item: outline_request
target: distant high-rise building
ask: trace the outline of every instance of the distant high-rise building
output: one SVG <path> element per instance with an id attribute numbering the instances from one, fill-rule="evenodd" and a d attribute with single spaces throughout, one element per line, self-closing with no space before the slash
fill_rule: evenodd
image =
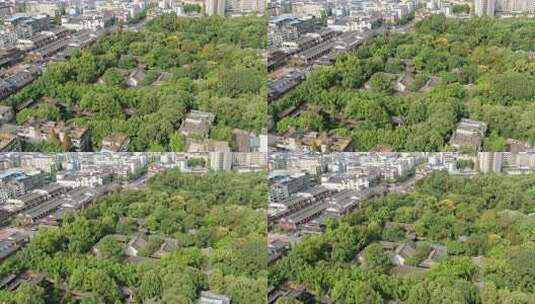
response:
<path id="1" fill-rule="evenodd" d="M 478 17 L 487 16 L 494 16 L 496 9 L 496 0 L 476 0 L 474 1 L 475 9 L 475 15 L 480 16 Z"/>
<path id="2" fill-rule="evenodd" d="M 233 159 L 233 155 L 232 153 L 224 152 L 211 152 L 210 155 L 210 168 L 215 171 L 227 171 L 231 169 L 232 167 Z"/>
<path id="3" fill-rule="evenodd" d="M 240 0 L 240 12 L 244 13 L 257 12 L 262 12 L 265 8 L 265 1 L 263 0 Z"/>
<path id="4" fill-rule="evenodd" d="M 205 0 L 205 12 L 208 16 L 219 15 L 224 15 L 225 13 L 225 0 Z"/>
<path id="5" fill-rule="evenodd" d="M 524 10 L 528 12 L 529 13 L 535 13 L 535 0 L 525 0 L 525 3 L 523 3 Z"/>
<path id="6" fill-rule="evenodd" d="M 479 168 L 480 172 L 485 173 L 498 173 L 502 171 L 503 163 L 503 152 L 481 152 L 478 154 Z"/>

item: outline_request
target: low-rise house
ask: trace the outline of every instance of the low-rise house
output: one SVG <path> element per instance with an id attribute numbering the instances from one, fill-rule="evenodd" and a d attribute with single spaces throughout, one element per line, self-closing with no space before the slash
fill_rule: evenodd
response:
<path id="1" fill-rule="evenodd" d="M 249 133 L 249 132 L 242 130 L 238 129 L 234 129 L 236 130 L 233 130 L 233 136 L 235 143 L 236 141 L 237 151 L 235 152 L 250 152 L 251 150 L 251 137 Z"/>
<path id="2" fill-rule="evenodd" d="M 10 228 L 7 228 L 0 230 L 0 262 L 15 253 L 23 246 L 29 241 L 29 236 L 21 230 Z"/>
<path id="3" fill-rule="evenodd" d="M 289 58 L 289 53 L 285 52 L 281 50 L 277 50 L 268 53 L 268 72 L 270 72 L 276 69 L 285 65 Z"/>
<path id="4" fill-rule="evenodd" d="M 61 195 L 65 193 L 67 189 L 61 185 L 55 183 L 51 183 L 38 189 L 36 189 L 31 192 L 26 193 L 16 198 L 8 199 L 6 206 L 4 206 L 6 209 L 14 211 L 24 211 L 39 205 L 50 199 L 54 198 Z"/>
<path id="5" fill-rule="evenodd" d="M 429 77 L 427 81 L 423 87 L 419 89 L 419 92 L 423 92 L 422 93 L 430 91 L 431 89 L 441 83 L 442 79 L 440 77 L 430 76 Z"/>
<path id="6" fill-rule="evenodd" d="M 326 199 L 329 205 L 326 211 L 335 215 L 340 216 L 349 212 L 358 206 L 361 200 L 358 191 L 350 190 L 343 190 L 336 193 Z"/>
<path id="7" fill-rule="evenodd" d="M 295 70 L 282 77 L 276 80 L 268 80 L 268 102 L 275 100 L 291 89 L 297 86 L 301 82 L 305 79 L 305 71 Z"/>
<path id="8" fill-rule="evenodd" d="M 271 264 L 278 260 L 289 248 L 289 244 L 280 239 L 276 239 L 268 243 L 268 264 Z"/>
<path id="9" fill-rule="evenodd" d="M 64 202 L 63 198 L 59 197 L 43 202 L 43 203 L 28 209 L 20 213 L 19 213 L 18 217 L 21 223 L 28 225 L 34 224 L 39 220 L 51 214 L 59 209 Z"/>
<path id="10" fill-rule="evenodd" d="M 415 231 L 415 228 L 413 224 L 402 223 L 392 222 L 389 222 L 385 223 L 385 228 L 388 229 L 400 229 L 404 231 L 406 239 L 413 240 L 414 242 L 417 238 L 417 235 Z"/>
<path id="11" fill-rule="evenodd" d="M 83 152 L 90 151 L 91 149 L 90 131 L 88 127 L 72 125 L 66 125 L 62 122 L 31 120 L 19 128 L 18 135 L 24 140 L 31 143 L 37 143 L 48 140 L 53 133 L 58 137 L 61 142 L 64 142 L 68 138 L 71 143 L 71 149 L 77 152 Z"/>
<path id="12" fill-rule="evenodd" d="M 394 90 L 400 92 L 405 92 L 408 88 L 413 81 L 414 83 L 414 78 L 412 74 L 413 73 L 404 73 L 399 77 L 394 86 Z"/>
<path id="13" fill-rule="evenodd" d="M 521 152 L 535 152 L 535 147 L 531 145 L 527 142 L 525 142 L 518 140 L 510 138 L 509 137 L 506 141 L 507 151 L 509 152 L 516 153 L 514 154 Z"/>
<path id="14" fill-rule="evenodd" d="M 32 273 L 28 271 L 18 274 L 12 274 L 5 277 L 1 279 L 0 284 L 0 288 L 9 291 L 15 291 L 22 283 L 26 283 L 32 285 L 38 285 L 42 283 L 46 276 L 42 273 Z"/>
<path id="15" fill-rule="evenodd" d="M 404 265 L 399 265 L 392 268 L 391 271 L 392 274 L 398 276 L 409 276 L 418 273 L 424 273 L 428 271 L 429 269 L 419 267 Z"/>
<path id="16" fill-rule="evenodd" d="M 2 48 L 4 49 L 0 49 L 0 67 L 7 67 L 16 63 L 22 60 L 23 56 L 24 53 L 20 50 L 16 48 L 12 48 L 10 49 Z"/>
<path id="17" fill-rule="evenodd" d="M 131 87 L 136 87 L 140 85 L 145 79 L 147 75 L 145 70 L 140 68 L 135 68 L 129 75 L 126 81 L 126 84 Z"/>
<path id="18" fill-rule="evenodd" d="M 168 80 L 173 78 L 173 74 L 168 72 L 162 72 L 157 78 L 153 85 L 157 86 L 162 84 L 162 82 L 164 82 Z"/>
<path id="19" fill-rule="evenodd" d="M 7 82 L 6 80 L 0 79 L 0 99 L 3 99 L 7 97 L 13 93 L 14 92 L 14 88 L 12 87 L 11 83 Z"/>
<path id="20" fill-rule="evenodd" d="M 63 201 L 59 208 L 53 211 L 44 217 L 38 219 L 38 223 L 41 225 L 50 226 L 59 226 L 63 220 L 63 215 L 66 213 L 72 213 L 94 202 L 99 196 L 104 194 L 104 192 L 94 190 L 83 187 L 68 192 L 62 197 Z"/>
<path id="21" fill-rule="evenodd" d="M 288 216 L 281 219 L 280 222 L 283 227 L 287 229 L 295 229 L 299 226 L 307 223 L 320 216 L 327 208 L 328 204 L 322 201 L 319 201 L 288 215 Z"/>
<path id="22" fill-rule="evenodd" d="M 482 141 L 487 131 L 487 125 L 485 122 L 468 119 L 463 118 L 459 123 L 450 140 L 450 145 L 455 148 L 461 149 L 462 148 L 469 148 L 475 151 L 480 151 L 481 147 Z"/>
<path id="23" fill-rule="evenodd" d="M 15 114 L 12 107 L 8 106 L 0 106 L 0 124 L 8 123 L 12 121 L 14 119 L 15 115 Z"/>
<path id="24" fill-rule="evenodd" d="M 124 152 L 128 151 L 128 146 L 130 142 L 130 138 L 124 133 L 118 132 L 114 132 L 116 133 L 112 133 L 107 136 L 103 138 L 102 143 L 101 152 Z"/>
<path id="25" fill-rule="evenodd" d="M 6 78 L 5 81 L 11 85 L 13 91 L 18 91 L 31 82 L 36 79 L 40 72 L 40 68 L 36 66 L 29 66 L 24 69 L 15 73 L 11 76 Z"/>
<path id="26" fill-rule="evenodd" d="M 395 254 L 392 258 L 392 263 L 398 266 L 402 266 L 405 265 L 406 261 L 411 258 L 416 254 L 416 250 L 415 249 L 411 244 L 407 243 L 403 243 L 395 250 Z"/>
<path id="27" fill-rule="evenodd" d="M 13 290 L 11 289 L 14 283 L 16 283 L 16 278 L 18 277 L 14 274 L 10 274 L 10 275 L 4 277 L 0 279 L 0 289 L 4 289 L 9 291 Z"/>
<path id="28" fill-rule="evenodd" d="M 95 255 L 99 255 L 99 247 L 100 245 L 105 239 L 110 238 L 116 241 L 116 242 L 119 246 L 123 248 L 127 245 L 128 239 L 128 237 L 124 235 L 117 234 L 113 234 L 111 235 L 107 235 L 102 238 L 91 248 L 91 252 Z"/>
<path id="29" fill-rule="evenodd" d="M 190 137 L 194 136 L 200 138 L 206 138 L 208 135 L 211 127 L 215 121 L 215 114 L 207 112 L 193 110 L 187 114 L 182 123 L 180 128 L 180 132 L 186 137 Z"/>
<path id="30" fill-rule="evenodd" d="M 72 145 L 72 146 L 76 152 L 84 152 L 91 151 L 91 146 L 90 131 L 88 127 L 71 125 L 64 129 L 62 133 L 60 130 L 59 136 L 61 141 L 64 141 L 66 135 L 69 135 Z"/>
<path id="31" fill-rule="evenodd" d="M 54 41 L 36 49 L 29 53 L 37 60 L 43 60 L 45 59 L 53 56 L 61 51 L 66 50 L 70 41 L 66 38 L 62 38 Z"/>
<path id="32" fill-rule="evenodd" d="M 178 246 L 178 242 L 176 240 L 168 238 L 165 238 L 159 249 L 154 252 L 151 256 L 151 257 L 156 258 L 160 258 L 164 256 L 166 254 L 170 252 Z"/>
<path id="33" fill-rule="evenodd" d="M 353 138 L 336 135 L 330 135 L 325 132 L 309 132 L 305 134 L 298 131 L 294 132 L 290 132 L 286 138 L 289 142 L 288 144 L 289 150 L 298 150 L 304 147 L 310 150 L 318 150 L 322 152 L 348 152 L 352 151 L 354 147 Z"/>
<path id="34" fill-rule="evenodd" d="M 232 303 L 230 297 L 223 295 L 213 293 L 209 291 L 201 291 L 199 302 L 201 304 L 228 304 Z"/>
<path id="35" fill-rule="evenodd" d="M 427 257 L 419 266 L 426 268 L 430 268 L 437 263 L 444 257 L 447 256 L 447 248 L 443 246 L 436 245 L 432 245 L 429 253 Z"/>
<path id="36" fill-rule="evenodd" d="M 314 46 L 299 53 L 297 56 L 303 63 L 308 64 L 309 64 L 319 59 L 323 56 L 329 54 L 332 50 L 334 46 L 334 43 L 330 41 L 325 41 L 327 42 L 322 42 L 321 44 Z"/>
<path id="37" fill-rule="evenodd" d="M 6 133 L 0 133 L 0 152 L 12 152 L 21 151 L 21 146 L 17 136 L 12 134 Z"/>
<path id="38" fill-rule="evenodd" d="M 128 256 L 138 257 L 139 252 L 147 243 L 145 239 L 144 239 L 140 236 L 136 236 L 135 238 L 130 241 L 125 249 L 125 254 Z"/>
<path id="39" fill-rule="evenodd" d="M 391 118 L 392 124 L 396 126 L 396 127 L 400 127 L 404 125 L 406 121 L 406 118 L 403 116 L 392 116 Z"/>

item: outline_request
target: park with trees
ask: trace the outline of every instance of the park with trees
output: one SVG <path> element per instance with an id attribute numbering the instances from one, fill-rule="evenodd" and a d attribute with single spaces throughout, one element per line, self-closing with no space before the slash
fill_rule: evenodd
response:
<path id="1" fill-rule="evenodd" d="M 258 133 L 264 128 L 266 111 L 266 66 L 259 53 L 266 47 L 266 18 L 254 16 L 231 18 L 216 17 L 196 18 L 178 17 L 174 14 L 166 14 L 148 22 L 139 32 L 121 30 L 106 35 L 94 44 L 84 49 L 71 49 L 69 60 L 50 64 L 39 78 L 3 102 L 16 108 L 28 100 L 36 100 L 36 106 L 20 110 L 17 114 L 17 123 L 22 124 L 31 119 L 59 121 L 90 128 L 93 150 L 99 150 L 102 138 L 114 132 L 126 133 L 131 140 L 130 151 L 183 151 L 185 138 L 178 130 L 186 113 L 193 109 L 215 113 L 218 120 L 211 137 L 218 140 L 229 140 L 233 129 L 237 128 Z M 62 151 L 62 146 L 46 144 L 31 147 L 36 150 Z"/>
<path id="2" fill-rule="evenodd" d="M 450 175 L 444 171 L 439 171 L 417 182 L 414 190 L 408 193 L 392 193 L 366 201 L 358 208 L 345 216 L 329 220 L 324 233 L 303 236 L 282 259 L 269 267 L 269 284 L 278 287 L 290 283 L 305 287 L 309 295 L 308 300 L 281 298 L 280 303 L 325 303 L 326 299 L 334 303 L 357 304 L 381 304 L 390 301 L 411 304 L 444 304 L 448 303 L 471 304 L 533 304 L 535 300 L 535 254 L 535 216 L 535 176 L 482 175 L 470 178 Z M 408 245 L 413 248 L 402 266 L 396 265 L 393 257 L 401 252 L 386 249 L 391 243 Z M 433 248 L 440 248 L 441 252 L 447 252 L 436 259 L 430 253 Z M 424 266 L 426 259 L 434 259 L 431 265 Z M 406 234 L 408 227 L 413 230 L 410 237 Z"/>
<path id="3" fill-rule="evenodd" d="M 349 136 L 354 140 L 356 151 L 368 151 L 380 148 L 397 151 L 452 151 L 449 140 L 461 117 L 484 121 L 489 127 L 482 144 L 484 151 L 505 151 L 505 140 L 510 138 L 531 144 L 535 144 L 535 73 L 534 50 L 535 22 L 528 18 L 495 19 L 491 18 L 453 19 L 437 14 L 417 23 L 412 31 L 404 34 L 388 32 L 375 38 L 351 52 L 339 55 L 334 65 L 317 67 L 305 81 L 268 107 L 269 114 L 276 120 L 276 132 L 282 136 L 291 130 L 312 131 L 327 131 L 334 135 Z M 308 102 L 322 107 L 319 115 L 305 111 L 295 117 L 278 117 L 279 113 L 293 106 L 298 107 Z"/>
<path id="4" fill-rule="evenodd" d="M 266 219 L 267 190 L 265 172 L 236 174 L 211 172 L 203 175 L 185 174 L 175 170 L 170 170 L 150 178 L 146 187 L 140 190 L 119 190 L 100 199 L 89 207 L 78 212 L 66 214 L 60 227 L 40 230 L 27 246 L 0 264 L 1 277 L 26 272 L 43 275 L 46 279 L 43 284 L 22 283 L 14 292 L 0 291 L 0 302 L 8 304 L 84 303 L 126 303 L 125 291 L 132 295 L 134 303 L 157 303 L 180 304 L 196 303 L 201 290 L 207 290 L 229 296 L 234 304 L 264 303 L 267 283 Z M 143 238 L 145 244 L 134 258 L 126 253 L 124 242 L 135 238 Z M 163 242 L 171 240 L 173 245 L 156 259 L 155 254 Z"/>

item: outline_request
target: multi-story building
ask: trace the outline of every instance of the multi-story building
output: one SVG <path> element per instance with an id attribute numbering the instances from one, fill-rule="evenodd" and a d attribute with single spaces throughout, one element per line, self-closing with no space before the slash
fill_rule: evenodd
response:
<path id="1" fill-rule="evenodd" d="M 1 3 L 0 4 L 0 19 L 3 19 L 8 16 L 14 13 L 14 6 L 11 5 L 5 2 Z"/>
<path id="2" fill-rule="evenodd" d="M 219 15 L 224 15 L 225 13 L 225 0 L 205 0 L 205 12 L 208 16 Z"/>
<path id="3" fill-rule="evenodd" d="M 309 187 L 310 181 L 310 175 L 306 173 L 299 174 L 295 174 L 291 176 L 277 176 L 271 177 L 269 181 L 270 187 L 269 191 L 270 195 L 270 200 L 274 202 L 278 202 L 287 199 L 291 195 L 298 192 L 303 190 Z"/>
<path id="4" fill-rule="evenodd" d="M 503 153 L 499 152 L 480 152 L 478 155 L 479 170 L 483 173 L 498 173 L 502 171 L 503 165 Z"/>
<path id="5" fill-rule="evenodd" d="M 112 174 L 108 169 L 103 171 L 69 171 L 58 173 L 56 176 L 56 182 L 61 185 L 71 188 L 86 187 L 93 188 L 104 185 L 112 180 Z"/>
<path id="6" fill-rule="evenodd" d="M 211 152 L 210 154 L 209 152 L 210 160 L 210 168 L 215 171 L 226 171 L 231 169 L 232 168 L 233 158 L 233 154 L 228 152 Z"/>
<path id="7" fill-rule="evenodd" d="M 27 13 L 34 14 L 44 14 L 53 17 L 59 15 L 63 9 L 62 2 L 58 1 L 26 1 L 25 5 L 25 9 Z"/>
<path id="8" fill-rule="evenodd" d="M 480 17 L 485 16 L 493 16 L 495 15 L 496 5 L 496 0 L 474 0 L 475 15 Z"/>

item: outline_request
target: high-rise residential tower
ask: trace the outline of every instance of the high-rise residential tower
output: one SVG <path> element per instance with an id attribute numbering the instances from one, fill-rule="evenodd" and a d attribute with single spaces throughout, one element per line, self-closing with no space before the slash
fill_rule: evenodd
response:
<path id="1" fill-rule="evenodd" d="M 206 0 L 205 3 L 205 12 L 208 16 L 219 15 L 224 15 L 225 13 L 225 0 Z"/>
<path id="2" fill-rule="evenodd" d="M 475 14 L 480 17 L 483 16 L 494 16 L 496 8 L 496 0 L 476 0 L 474 1 L 475 7 Z"/>

